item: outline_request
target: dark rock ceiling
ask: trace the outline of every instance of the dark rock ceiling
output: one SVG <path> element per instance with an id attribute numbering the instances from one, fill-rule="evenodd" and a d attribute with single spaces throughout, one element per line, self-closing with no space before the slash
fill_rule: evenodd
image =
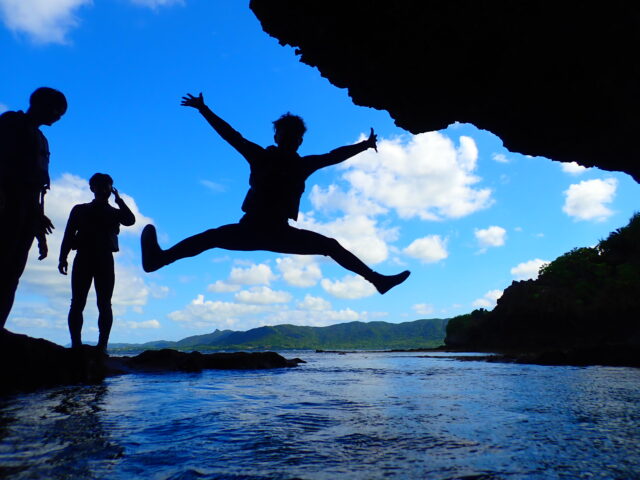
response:
<path id="1" fill-rule="evenodd" d="M 472 123 L 499 136 L 510 151 L 610 170 L 625 171 L 640 182 L 640 166 L 637 147 L 640 75 L 640 1 L 585 2 L 558 0 L 554 1 L 364 0 L 251 0 L 250 5 L 266 33 L 298 49 L 301 61 L 316 68 L 335 86 L 347 89 L 355 104 L 388 111 L 397 125 L 413 133 L 442 129 L 454 122 Z"/>

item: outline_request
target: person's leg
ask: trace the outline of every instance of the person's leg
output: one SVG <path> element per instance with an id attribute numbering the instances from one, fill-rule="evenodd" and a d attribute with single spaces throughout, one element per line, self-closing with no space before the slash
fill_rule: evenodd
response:
<path id="1" fill-rule="evenodd" d="M 74 260 L 72 269 L 71 280 L 72 295 L 71 304 L 68 316 L 68 325 L 73 349 L 82 346 L 81 338 L 81 334 L 83 323 L 83 312 L 93 277 L 93 273 L 91 267 L 90 256 L 78 251 Z"/>
<path id="2" fill-rule="evenodd" d="M 28 259 L 28 255 L 34 238 L 34 234 L 24 218 L 19 215 L 3 215 L 0 223 L 6 228 L 0 240 L 0 329 L 3 329 L 12 308 L 20 278 L 24 271 Z"/>
<path id="3" fill-rule="evenodd" d="M 216 248 L 222 248 L 230 250 L 257 250 L 261 248 L 256 244 L 256 239 L 247 228 L 239 224 L 231 224 L 216 228 L 188 237 L 167 250 L 162 250 L 158 245 L 156 231 L 154 225 L 147 225 L 143 230 L 141 237 L 141 244 L 143 269 L 147 272 L 151 272 L 182 258 L 195 256 L 209 249 Z"/>
<path id="4" fill-rule="evenodd" d="M 352 253 L 346 249 L 336 240 L 318 233 L 289 226 L 285 229 L 279 230 L 278 234 L 274 236 L 273 245 L 269 245 L 268 250 L 284 253 L 303 254 L 317 254 L 331 257 L 335 261 L 344 268 L 363 277 L 375 286 L 382 295 L 395 286 L 405 281 L 411 273 L 407 270 L 395 275 L 384 275 L 374 271 Z"/>
<path id="5" fill-rule="evenodd" d="M 109 252 L 95 257 L 95 267 L 94 284 L 96 292 L 97 304 L 99 315 L 98 319 L 99 335 L 98 348 L 106 353 L 107 349 L 108 341 L 113 322 L 113 318 L 111 301 L 115 282 L 114 264 L 112 252 Z"/>

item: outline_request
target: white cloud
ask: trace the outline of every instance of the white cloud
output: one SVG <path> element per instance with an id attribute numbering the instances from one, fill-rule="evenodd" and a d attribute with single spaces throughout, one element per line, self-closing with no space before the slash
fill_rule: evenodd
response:
<path id="1" fill-rule="evenodd" d="M 296 227 L 314 231 L 335 239 L 345 248 L 354 254 L 364 262 L 368 264 L 380 263 L 388 258 L 389 252 L 387 241 L 395 240 L 397 236 L 397 229 L 386 229 L 378 227 L 376 220 L 363 215 L 347 215 L 326 223 L 317 222 L 312 216 L 300 214 L 298 221 L 292 224 Z"/>
<path id="2" fill-rule="evenodd" d="M 536 259 L 521 263 L 511 269 L 510 272 L 517 280 L 537 279 L 539 271 L 542 266 L 548 264 L 549 261 L 538 259 Z"/>
<path id="3" fill-rule="evenodd" d="M 419 303 L 421 304 L 416 304 L 412 307 L 414 311 L 418 314 L 423 315 L 429 315 L 433 314 L 435 310 L 433 306 L 433 305 L 428 304 L 424 303 Z"/>
<path id="4" fill-rule="evenodd" d="M 333 184 L 324 189 L 317 185 L 313 185 L 309 194 L 309 198 L 315 209 L 328 212 L 335 211 L 341 211 L 350 215 L 364 215 L 368 216 L 382 214 L 386 213 L 388 210 L 371 199 L 365 198 L 353 189 L 347 192 L 341 190 L 337 185 Z"/>
<path id="5" fill-rule="evenodd" d="M 491 226 L 485 229 L 475 229 L 474 234 L 482 251 L 486 251 L 486 248 L 503 246 L 505 243 L 506 231 L 504 228 L 497 226 Z"/>
<path id="6" fill-rule="evenodd" d="M 223 185 L 219 183 L 204 179 L 199 182 L 213 192 L 218 193 L 226 191 L 226 187 Z"/>
<path id="7" fill-rule="evenodd" d="M 578 220 L 585 220 L 604 221 L 613 213 L 605 204 L 611 203 L 615 195 L 617 187 L 617 180 L 613 178 L 609 178 L 604 180 L 598 179 L 583 181 L 577 184 L 573 184 L 564 192 L 565 200 L 563 211 L 568 215 Z"/>
<path id="8" fill-rule="evenodd" d="M 246 304 L 240 304 L 232 302 L 228 302 L 204 300 L 204 295 L 198 295 L 193 301 L 182 310 L 175 311 L 168 314 L 168 317 L 172 320 L 190 325 L 195 327 L 220 328 L 222 329 L 234 327 L 238 323 L 240 318 L 252 315 L 261 315 L 269 311 L 272 307 L 266 305 Z"/>
<path id="9" fill-rule="evenodd" d="M 322 277 L 322 273 L 320 268 L 313 256 L 294 255 L 276 259 L 277 266 L 287 284 L 298 287 L 310 287 L 316 285 Z"/>
<path id="10" fill-rule="evenodd" d="M 297 303 L 298 308 L 305 310 L 318 311 L 325 311 L 331 309 L 331 303 L 325 299 L 321 297 L 317 297 L 307 294 L 302 302 Z"/>
<path id="11" fill-rule="evenodd" d="M 575 162 L 562 162 L 561 164 L 561 168 L 563 172 L 568 173 L 572 175 L 579 175 L 583 173 L 587 170 L 587 168 Z"/>
<path id="12" fill-rule="evenodd" d="M 161 327 L 160 323 L 154 319 L 138 322 L 131 321 L 125 322 L 124 326 L 130 329 L 156 329 Z"/>
<path id="13" fill-rule="evenodd" d="M 243 285 L 269 285 L 271 281 L 275 280 L 276 276 L 268 265 L 264 264 L 255 264 L 245 268 L 240 268 L 236 267 L 232 268 L 229 278 L 229 283 Z"/>
<path id="14" fill-rule="evenodd" d="M 404 253 L 412 257 L 417 258 L 426 263 L 435 263 L 448 257 L 448 253 L 446 247 L 447 240 L 442 238 L 438 235 L 430 235 L 425 237 L 414 240 L 409 246 L 404 249 Z"/>
<path id="15" fill-rule="evenodd" d="M 154 9 L 161 7 L 165 7 L 173 5 L 184 5 L 185 1 L 183 0 L 130 0 L 133 4 Z"/>
<path id="16" fill-rule="evenodd" d="M 0 0 L 0 10 L 4 24 L 12 31 L 25 33 L 37 43 L 66 43 L 66 36 L 69 30 L 77 26 L 79 21 L 75 14 L 80 7 L 93 4 L 91 0 Z"/>
<path id="17" fill-rule="evenodd" d="M 507 156 L 501 153 L 495 153 L 492 155 L 492 159 L 497 162 L 502 163 L 507 163 L 510 161 Z"/>
<path id="18" fill-rule="evenodd" d="M 292 297 L 290 293 L 283 291 L 277 291 L 265 286 L 261 286 L 238 292 L 235 296 L 236 300 L 242 303 L 255 304 L 268 304 L 287 303 L 291 301 Z"/>
<path id="19" fill-rule="evenodd" d="M 203 295 L 198 295 L 191 303 L 181 310 L 171 312 L 167 317 L 186 326 L 210 330 L 214 328 L 244 330 L 267 325 L 287 324 L 317 326 L 324 326 L 344 322 L 360 320 L 365 320 L 369 317 L 367 312 L 357 312 L 349 308 L 341 310 L 332 310 L 329 302 L 321 298 L 307 295 L 303 301 L 297 303 L 297 308 L 292 309 L 287 305 L 248 304 L 205 300 Z"/>
<path id="20" fill-rule="evenodd" d="M 369 205 L 372 201 L 378 206 L 374 213 L 382 212 L 386 209 L 394 209 L 404 219 L 416 217 L 426 220 L 462 217 L 489 206 L 492 202 L 490 189 L 473 189 L 480 179 L 473 174 L 477 165 L 478 150 L 473 139 L 461 135 L 457 149 L 449 138 L 437 132 L 429 132 L 413 136 L 403 145 L 400 139 L 378 141 L 378 152 L 367 151 L 341 164 L 339 168 L 346 170 L 342 177 L 350 186 L 349 192 L 338 197 L 332 204 L 353 203 L 356 199 Z M 334 188 L 324 193 L 325 197 L 330 193 L 337 197 L 338 189 Z M 329 204 L 329 200 L 323 198 L 322 204 Z"/>
<path id="21" fill-rule="evenodd" d="M 0 12 L 4 25 L 12 31 L 24 33 L 37 43 L 54 43 L 63 44 L 67 43 L 67 36 L 70 30 L 78 26 L 80 21 L 76 14 L 81 7 L 92 5 L 93 0 L 0 0 Z M 154 9 L 175 5 L 183 5 L 185 0 L 129 0 L 133 4 Z"/>
<path id="22" fill-rule="evenodd" d="M 498 299 L 503 295 L 503 290 L 491 290 L 485 294 L 482 298 L 477 299 L 471 304 L 475 308 L 480 308 L 491 309 L 495 307 Z"/>
<path id="23" fill-rule="evenodd" d="M 321 285 L 324 290 L 336 297 L 346 299 L 357 299 L 370 296 L 376 293 L 375 287 L 370 283 L 361 277 L 356 275 L 347 275 L 341 280 L 333 281 L 326 279 L 321 280 Z"/>
<path id="24" fill-rule="evenodd" d="M 214 283 L 207 286 L 207 291 L 211 292 L 220 293 L 236 292 L 241 289 L 241 286 L 236 284 L 232 284 L 219 280 Z"/>

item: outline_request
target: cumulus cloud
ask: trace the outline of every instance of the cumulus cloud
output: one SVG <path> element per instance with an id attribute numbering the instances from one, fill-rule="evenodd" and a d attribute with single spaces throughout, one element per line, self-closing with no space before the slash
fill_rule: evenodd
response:
<path id="1" fill-rule="evenodd" d="M 80 7 L 92 4 L 92 0 L 0 0 L 0 10 L 4 24 L 12 31 L 24 33 L 37 43 L 66 43 L 67 33 L 79 23 L 76 13 Z"/>
<path id="2" fill-rule="evenodd" d="M 474 233 L 482 252 L 486 251 L 486 248 L 503 246 L 505 243 L 506 231 L 504 228 L 497 226 L 491 226 L 485 229 L 475 229 Z"/>
<path id="3" fill-rule="evenodd" d="M 81 7 L 92 5 L 93 0 L 0 0 L 0 13 L 3 22 L 8 29 L 25 34 L 35 42 L 44 44 L 49 43 L 66 44 L 69 31 L 78 26 L 80 22 L 77 14 Z M 130 0 L 133 4 L 154 9 L 168 6 L 185 4 L 184 0 Z"/>
<path id="4" fill-rule="evenodd" d="M 480 179 L 473 173 L 477 166 L 478 149 L 472 137 L 461 136 L 457 147 L 449 138 L 437 132 L 430 132 L 411 136 L 405 144 L 401 139 L 379 140 L 377 153 L 368 150 L 342 164 L 338 167 L 345 171 L 341 177 L 349 183 L 349 191 L 345 194 L 336 187 L 317 195 L 323 205 L 337 205 L 361 202 L 365 205 L 377 205 L 371 211 L 378 213 L 392 208 L 404 219 L 417 217 L 426 220 L 462 217 L 489 206 L 492 202 L 490 189 L 475 188 Z M 336 198 L 328 199 L 332 195 Z"/>
<path id="5" fill-rule="evenodd" d="M 125 322 L 125 326 L 130 329 L 156 329 L 161 327 L 160 322 L 154 319 L 139 322 L 131 321 Z"/>
<path id="6" fill-rule="evenodd" d="M 310 287 L 316 285 L 322 277 L 322 273 L 320 268 L 313 256 L 294 255 L 276 259 L 277 266 L 287 284 L 298 287 Z"/>
<path id="7" fill-rule="evenodd" d="M 317 326 L 324 326 L 344 322 L 360 320 L 364 322 L 368 317 L 367 312 L 357 312 L 349 308 L 341 310 L 333 310 L 330 303 L 320 297 L 307 295 L 303 301 L 297 303 L 295 308 L 291 308 L 287 305 L 251 304 L 205 300 L 203 295 L 199 295 L 182 310 L 172 312 L 167 316 L 175 321 L 194 328 L 210 330 L 216 328 L 225 329 L 244 330 L 267 325 L 287 324 Z"/>
<path id="8" fill-rule="evenodd" d="M 229 283 L 241 285 L 268 285 L 277 278 L 268 265 L 264 264 L 255 264 L 245 268 L 240 268 L 236 267 L 232 268 L 229 278 Z"/>
<path id="9" fill-rule="evenodd" d="M 215 283 L 208 285 L 207 290 L 208 292 L 223 293 L 236 292 L 242 288 L 239 284 L 232 284 L 219 280 L 218 279 Z"/>
<path id="10" fill-rule="evenodd" d="M 423 315 L 429 315 L 433 314 L 435 310 L 433 306 L 433 305 L 428 304 L 424 303 L 419 303 L 421 304 L 416 304 L 412 307 L 414 311 L 418 314 Z"/>
<path id="11" fill-rule="evenodd" d="M 218 328 L 223 329 L 234 327 L 239 321 L 243 317 L 251 315 L 261 315 L 273 308 L 268 305 L 248 304 L 205 300 L 203 295 L 198 295 L 193 301 L 182 310 L 175 311 L 168 314 L 168 317 L 172 320 L 190 325 L 196 327 Z"/>
<path id="12" fill-rule="evenodd" d="M 404 253 L 410 256 L 418 259 L 425 263 L 435 263 L 448 257 L 448 253 L 446 247 L 447 240 L 442 238 L 438 235 L 430 235 L 425 237 L 414 240 L 410 245 L 403 250 Z"/>
<path id="13" fill-rule="evenodd" d="M 615 195 L 617 187 L 617 180 L 613 178 L 609 178 L 604 180 L 598 179 L 583 181 L 577 184 L 573 184 L 564 192 L 565 200 L 563 211 L 568 215 L 578 220 L 584 220 L 605 221 L 613 212 L 605 204 L 611 203 Z"/>
<path id="14" fill-rule="evenodd" d="M 502 163 L 508 163 L 509 161 L 508 157 L 505 155 L 501 153 L 495 153 L 492 155 L 492 159 L 497 162 Z"/>
<path id="15" fill-rule="evenodd" d="M 562 162 L 561 164 L 561 168 L 563 172 L 573 175 L 579 175 L 583 173 L 587 170 L 587 168 L 575 162 Z"/>
<path id="16" fill-rule="evenodd" d="M 321 284 L 322 288 L 330 294 L 336 297 L 346 299 L 356 299 L 370 296 L 376 293 L 375 287 L 370 283 L 359 276 L 355 275 L 347 275 L 341 280 L 332 281 L 328 279 L 322 279 Z"/>
<path id="17" fill-rule="evenodd" d="M 331 303 L 322 297 L 318 297 L 306 294 L 303 301 L 297 303 L 298 308 L 305 310 L 318 311 L 325 311 L 331 309 Z"/>
<path id="18" fill-rule="evenodd" d="M 511 269 L 510 272 L 516 280 L 522 280 L 537 279 L 539 271 L 542 266 L 548 264 L 549 261 L 538 259 L 536 259 L 521 263 Z"/>
<path id="19" fill-rule="evenodd" d="M 482 298 L 477 299 L 471 304 L 475 308 L 480 308 L 491 309 L 495 307 L 499 298 L 503 295 L 503 290 L 491 290 L 485 294 Z"/>
<path id="20" fill-rule="evenodd" d="M 368 264 L 374 264 L 379 263 L 387 259 L 389 255 L 388 241 L 394 241 L 397 237 L 397 228 L 386 229 L 379 227 L 376 220 L 363 215 L 347 215 L 326 223 L 318 222 L 313 216 L 301 214 L 294 224 L 296 227 L 314 231 L 335 239 L 344 247 L 353 253 L 364 262 Z"/>
<path id="21" fill-rule="evenodd" d="M 265 286 L 261 286 L 238 292 L 235 296 L 236 300 L 242 303 L 255 304 L 270 304 L 287 303 L 291 301 L 292 297 L 290 293 L 283 291 L 277 291 Z"/>

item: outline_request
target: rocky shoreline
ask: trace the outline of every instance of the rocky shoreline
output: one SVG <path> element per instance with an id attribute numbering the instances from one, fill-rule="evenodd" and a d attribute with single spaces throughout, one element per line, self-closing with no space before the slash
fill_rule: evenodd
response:
<path id="1" fill-rule="evenodd" d="M 197 372 L 208 369 L 229 370 L 268 369 L 293 367 L 305 362 L 299 358 L 287 359 L 274 352 L 244 352 L 203 354 L 198 352 L 185 353 L 170 349 L 144 351 L 138 355 L 130 357 L 125 356 L 113 357 L 107 356 L 94 347 L 84 345 L 81 349 L 66 348 L 44 339 L 38 339 L 4 330 L 0 334 L 0 361 L 2 365 L 0 376 L 0 396 L 14 393 L 27 392 L 61 385 L 98 383 L 111 376 L 133 373 Z"/>

